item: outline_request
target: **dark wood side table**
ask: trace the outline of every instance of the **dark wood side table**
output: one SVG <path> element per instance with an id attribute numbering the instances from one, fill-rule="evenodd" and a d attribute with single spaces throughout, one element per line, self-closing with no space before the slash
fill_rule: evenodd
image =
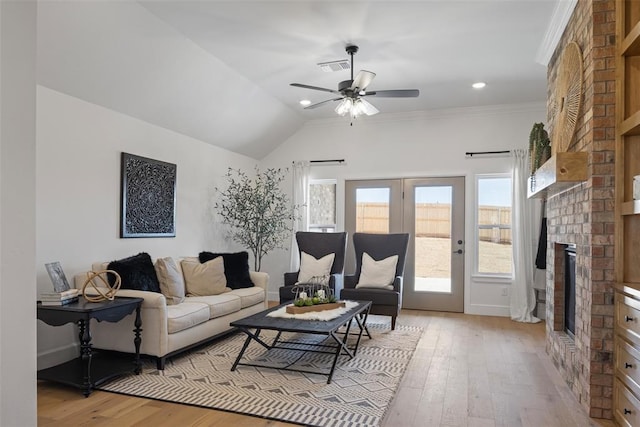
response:
<path id="1" fill-rule="evenodd" d="M 37 379 L 56 382 L 80 388 L 87 398 L 94 387 L 116 376 L 132 372 L 139 374 L 141 370 L 140 351 L 142 324 L 140 313 L 143 298 L 116 297 L 113 301 L 89 302 L 80 297 L 78 302 L 62 306 L 44 306 L 40 303 L 37 304 L 37 318 L 50 326 L 59 326 L 69 323 L 76 323 L 79 328 L 80 354 L 78 358 L 69 361 L 37 372 Z M 91 343 L 90 324 L 91 318 L 98 321 L 117 322 L 136 311 L 134 335 L 135 356 L 134 360 L 124 355 L 93 353 Z"/>

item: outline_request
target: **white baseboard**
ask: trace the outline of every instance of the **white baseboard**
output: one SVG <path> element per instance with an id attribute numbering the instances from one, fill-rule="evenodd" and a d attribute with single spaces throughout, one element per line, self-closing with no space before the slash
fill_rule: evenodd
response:
<path id="1" fill-rule="evenodd" d="M 70 360 L 79 356 L 79 345 L 76 343 L 70 343 L 70 344 L 45 351 L 37 353 L 37 368 L 38 370 L 47 368 Z"/>
<path id="2" fill-rule="evenodd" d="M 280 298 L 279 295 L 279 291 L 275 292 L 267 292 L 267 300 L 270 301 L 274 301 L 279 302 Z"/>
<path id="3" fill-rule="evenodd" d="M 510 308 L 507 306 L 490 305 L 478 304 L 469 304 L 465 309 L 465 314 L 478 315 L 482 315 L 504 317 L 510 317 Z"/>

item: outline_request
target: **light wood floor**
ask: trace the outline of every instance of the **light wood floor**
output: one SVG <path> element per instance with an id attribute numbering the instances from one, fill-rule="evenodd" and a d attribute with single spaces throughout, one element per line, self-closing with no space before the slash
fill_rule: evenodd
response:
<path id="1" fill-rule="evenodd" d="M 477 426 L 536 427 L 557 427 L 614 426 L 611 422 L 589 418 L 561 379 L 544 350 L 544 324 L 521 324 L 505 318 L 404 310 L 398 324 L 421 326 L 424 332 L 394 400 L 383 423 L 385 427 Z M 43 382 L 38 382 L 38 426 L 152 426 L 156 427 L 197 426 L 228 426 L 241 427 L 286 426 L 290 424 L 212 410 L 97 391 L 85 399 L 78 390 Z M 390 318 L 371 316 L 376 321 L 386 321 Z"/>

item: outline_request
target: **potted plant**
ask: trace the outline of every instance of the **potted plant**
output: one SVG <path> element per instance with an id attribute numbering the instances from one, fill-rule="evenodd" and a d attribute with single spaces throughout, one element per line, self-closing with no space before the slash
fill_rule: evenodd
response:
<path id="1" fill-rule="evenodd" d="M 216 188 L 219 198 L 215 204 L 215 208 L 222 219 L 222 223 L 230 227 L 229 236 L 236 242 L 248 248 L 253 254 L 255 271 L 260 271 L 263 256 L 277 248 L 283 248 L 283 244 L 290 235 L 293 220 L 297 210 L 290 202 L 286 194 L 279 188 L 285 178 L 287 170 L 269 168 L 262 172 L 256 167 L 254 177 L 250 177 L 245 173 L 239 170 L 229 168 L 225 176 L 227 180 L 227 187 L 223 190 Z"/>
<path id="2" fill-rule="evenodd" d="M 536 170 L 550 158 L 551 154 L 551 143 L 547 132 L 544 128 L 544 123 L 534 123 L 533 127 L 530 133 L 529 142 L 529 150 L 531 170 L 531 175 L 533 176 Z"/>

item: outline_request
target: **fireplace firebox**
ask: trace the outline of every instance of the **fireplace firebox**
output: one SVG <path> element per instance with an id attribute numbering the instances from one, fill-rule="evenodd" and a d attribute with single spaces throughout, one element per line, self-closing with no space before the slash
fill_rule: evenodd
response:
<path id="1" fill-rule="evenodd" d="M 576 301 L 576 245 L 567 245 L 564 250 L 564 326 L 565 332 L 573 338 L 575 338 L 575 321 L 576 317 L 575 313 Z"/>

